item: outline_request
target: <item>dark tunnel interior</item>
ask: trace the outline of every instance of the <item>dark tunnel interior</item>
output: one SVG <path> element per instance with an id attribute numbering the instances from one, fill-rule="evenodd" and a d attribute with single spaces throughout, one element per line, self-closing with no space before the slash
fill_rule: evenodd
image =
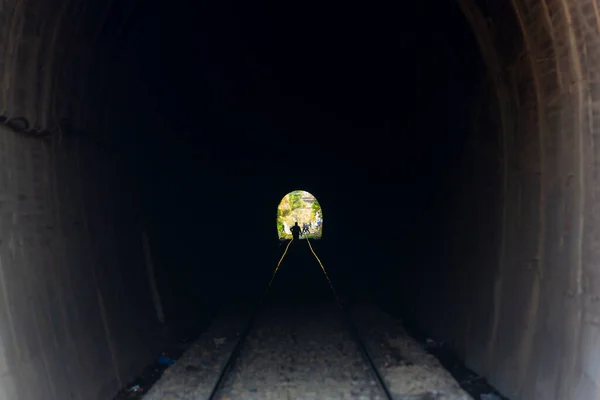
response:
<path id="1" fill-rule="evenodd" d="M 0 288 L 5 304 L 1 308 L 0 399 L 109 398 L 151 360 L 161 342 L 149 333 L 161 330 L 147 274 L 154 274 L 166 325 L 177 334 L 200 329 L 227 304 L 242 304 L 259 299 L 285 246 L 276 238 L 276 208 L 283 195 L 298 188 L 314 194 L 324 210 L 324 238 L 311 242 L 345 302 L 372 301 L 430 335 L 449 342 L 462 361 L 513 400 L 576 400 L 597 398 L 600 388 L 599 346 L 597 183 L 595 138 L 600 125 L 597 105 L 600 20 L 597 1 L 469 0 L 401 3 L 222 1 L 216 2 L 7 0 L 0 3 L 0 217 Z M 294 243 L 274 287 L 301 302 L 333 300 L 323 276 L 303 243 Z"/>
<path id="2" fill-rule="evenodd" d="M 428 248 L 435 247 L 447 214 L 461 159 L 462 146 L 468 136 L 469 101 L 484 70 L 474 39 L 455 4 L 446 7 L 456 18 L 451 25 L 441 19 L 422 26 L 411 21 L 416 14 L 425 18 L 426 10 L 417 8 L 405 13 L 406 21 L 399 21 L 388 4 L 370 8 L 345 6 L 341 16 L 339 5 L 304 6 L 290 11 L 287 6 L 222 4 L 190 13 L 188 22 L 179 13 L 171 19 L 162 13 L 144 21 L 149 32 L 160 25 L 160 62 L 151 61 L 157 58 L 156 45 L 146 47 L 138 43 L 147 41 L 146 29 L 141 29 L 135 45 L 143 82 L 162 76 L 155 94 L 170 127 L 168 135 L 157 131 L 155 142 L 159 149 L 146 158 L 148 187 L 144 193 L 155 230 L 156 248 L 164 249 L 167 262 L 190 274 L 190 289 L 174 291 L 198 297 L 191 303 L 223 300 L 198 290 L 197 281 L 228 275 L 228 297 L 246 296 L 265 280 L 261 270 L 268 275 L 280 252 L 273 234 L 275 207 L 286 192 L 299 188 L 314 192 L 328 215 L 326 237 L 318 244 L 340 279 L 359 283 L 363 291 L 366 278 L 377 292 L 383 273 L 393 274 L 395 279 L 412 273 L 414 263 L 433 265 Z M 221 251 L 213 251 L 201 262 L 194 254 L 202 241 Z M 374 274 L 359 266 L 379 264 Z M 182 277 L 168 270 L 175 287 Z M 189 53 L 180 63 L 162 62 L 180 58 Z M 434 108 L 440 111 L 434 119 L 429 116 Z M 225 257 L 231 248 L 237 249 L 234 256 Z M 354 252 L 342 251 L 350 242 Z M 170 188 L 156 193 L 156 186 Z M 384 293 L 397 292 L 392 288 L 385 288 Z M 438 64 L 446 66 L 440 74 Z"/>

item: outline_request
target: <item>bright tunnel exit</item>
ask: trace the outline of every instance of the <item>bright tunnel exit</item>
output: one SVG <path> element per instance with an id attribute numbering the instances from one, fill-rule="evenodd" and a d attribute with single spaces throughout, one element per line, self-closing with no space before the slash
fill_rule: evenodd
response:
<path id="1" fill-rule="evenodd" d="M 301 190 L 295 190 L 285 195 L 278 205 L 277 214 L 277 228 L 279 239 L 284 240 L 292 239 L 292 234 L 290 229 L 297 223 L 301 230 L 300 238 L 303 239 L 309 238 L 314 239 L 319 239 L 322 237 L 323 225 L 323 216 L 320 204 L 315 197 L 311 193 Z"/>

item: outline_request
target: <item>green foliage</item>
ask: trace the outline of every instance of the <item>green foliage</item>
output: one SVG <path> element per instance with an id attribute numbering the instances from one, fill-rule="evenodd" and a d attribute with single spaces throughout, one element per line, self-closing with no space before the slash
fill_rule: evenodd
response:
<path id="1" fill-rule="evenodd" d="M 318 201 L 314 201 L 316 202 L 312 203 L 312 213 L 313 217 L 315 216 L 317 212 L 321 209 L 320 204 L 319 205 Z"/>
<path id="2" fill-rule="evenodd" d="M 302 191 L 295 191 L 289 194 L 291 206 L 292 209 L 302 208 L 303 206 L 302 195 Z"/>
<path id="3" fill-rule="evenodd" d="M 286 204 L 282 204 L 277 210 L 277 214 L 278 218 L 284 218 L 291 214 L 291 212 L 292 210 L 287 207 L 286 208 Z"/>

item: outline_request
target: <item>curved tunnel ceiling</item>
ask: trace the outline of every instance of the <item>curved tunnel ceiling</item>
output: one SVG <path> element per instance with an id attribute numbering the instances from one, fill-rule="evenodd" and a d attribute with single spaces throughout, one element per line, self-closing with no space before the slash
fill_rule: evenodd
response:
<path id="1" fill-rule="evenodd" d="M 592 399 L 598 392 L 597 369 L 587 354 L 595 354 L 598 341 L 598 236 L 597 155 L 600 16 L 596 1 L 560 0 L 495 2 L 460 0 L 456 8 L 446 2 L 424 6 L 409 4 L 402 10 L 374 3 L 370 9 L 304 3 L 296 8 L 251 3 L 185 4 L 152 2 L 7 0 L 0 3 L 0 113 L 3 122 L 20 132 L 53 137 L 74 133 L 116 146 L 128 140 L 128 151 L 137 152 L 136 141 L 152 142 L 157 181 L 163 154 L 186 154 L 171 161 L 193 178 L 194 159 L 214 161 L 209 168 L 269 175 L 281 163 L 287 179 L 321 178 L 324 186 L 337 179 L 358 180 L 384 194 L 391 183 L 421 188 L 431 203 L 435 193 L 428 180 L 453 162 L 460 162 L 462 182 L 443 180 L 454 196 L 442 199 L 458 207 L 457 227 L 473 227 L 472 233 L 460 228 L 448 243 L 480 243 L 473 252 L 449 245 L 447 265 L 459 265 L 458 254 L 463 250 L 469 261 L 451 273 L 436 266 L 422 281 L 454 279 L 469 288 L 458 295 L 443 285 L 434 296 L 447 307 L 443 316 L 429 303 L 420 304 L 422 315 L 440 315 L 423 323 L 433 330 L 453 338 L 468 363 L 517 399 Z M 460 144 L 453 135 L 468 130 L 476 133 Z M 468 287 L 468 281 L 485 282 L 486 290 Z M 468 51 L 476 41 L 481 61 Z M 363 167 L 374 153 L 378 162 Z M 404 195 L 416 205 L 413 193 Z"/>
<path id="2" fill-rule="evenodd" d="M 279 131 L 284 141 L 288 132 L 300 135 L 307 131 L 334 131 L 378 124 L 394 124 L 390 115 L 403 106 L 400 98 L 417 75 L 419 84 L 425 84 L 434 70 L 408 69 L 396 74 L 392 71 L 405 58 L 425 57 L 431 61 L 430 51 L 419 50 L 414 44 L 415 34 L 432 44 L 444 39 L 444 35 L 406 30 L 393 27 L 391 14 L 372 11 L 367 17 L 372 20 L 388 14 L 388 21 L 376 32 L 358 29 L 352 22 L 359 10 L 349 8 L 345 17 L 337 18 L 335 7 L 320 6 L 320 17 L 315 17 L 309 5 L 295 11 L 295 18 L 281 10 L 268 9 L 265 4 L 245 5 L 222 4 L 195 6 L 194 12 L 180 13 L 176 7 L 154 2 L 72 2 L 5 2 L 2 14 L 2 43 L 6 43 L 6 55 L 3 69 L 2 115 L 21 130 L 56 130 L 61 123 L 74 130 L 101 131 L 108 120 L 149 119 L 148 114 L 168 119 L 170 124 L 185 122 L 185 130 L 202 128 L 202 122 L 188 119 L 200 111 L 205 119 L 215 119 L 221 129 L 235 130 L 243 140 L 241 131 L 248 125 L 255 127 L 248 142 L 267 146 L 269 142 L 260 131 Z M 220 114 L 219 102 L 236 109 L 245 117 L 241 126 Z M 390 38 L 403 37 L 395 52 L 390 46 Z M 415 99 L 426 98 L 430 87 L 424 85 Z M 446 42 L 442 46 L 446 52 L 454 44 Z M 310 30 L 303 25 L 306 20 L 311 20 Z M 330 26 L 332 19 L 338 24 L 335 29 Z M 280 11 L 286 18 L 274 18 Z"/>

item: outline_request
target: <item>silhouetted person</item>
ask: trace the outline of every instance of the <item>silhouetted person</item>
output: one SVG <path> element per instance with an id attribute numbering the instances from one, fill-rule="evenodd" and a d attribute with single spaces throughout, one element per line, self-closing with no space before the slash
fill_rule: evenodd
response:
<path id="1" fill-rule="evenodd" d="M 295 222 L 295 225 L 290 228 L 291 234 L 292 232 L 293 239 L 299 239 L 301 231 L 301 229 L 298 225 L 298 222 Z"/>

